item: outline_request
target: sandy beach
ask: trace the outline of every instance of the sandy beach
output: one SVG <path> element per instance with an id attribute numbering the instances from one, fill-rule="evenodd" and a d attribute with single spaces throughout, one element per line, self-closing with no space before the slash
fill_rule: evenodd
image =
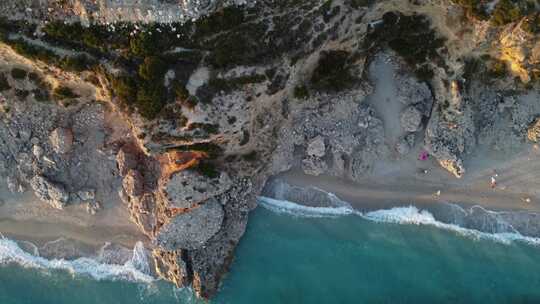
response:
<path id="1" fill-rule="evenodd" d="M 4 203 L 0 208 L 0 231 L 3 236 L 14 240 L 30 242 L 39 248 L 49 243 L 62 240 L 77 251 L 76 255 L 87 256 L 93 256 L 104 244 L 109 243 L 132 249 L 136 242 L 140 241 L 144 243 L 148 242 L 147 237 L 143 235 L 130 220 L 126 210 L 119 200 L 112 200 L 104 204 L 104 209 L 96 215 L 88 215 L 83 204 L 70 206 L 62 210 L 56 210 L 38 199 L 29 193 L 18 195 L 9 194 L 6 188 L 1 190 L 0 197 Z"/>
<path id="2" fill-rule="evenodd" d="M 365 211 L 412 205 L 424 208 L 447 202 L 468 206 L 479 205 L 491 210 L 540 211 L 540 198 L 538 190 L 540 185 L 540 151 L 536 146 L 525 144 L 513 154 L 481 151 L 466 160 L 467 173 L 459 180 L 443 169 L 432 159 L 421 161 L 412 156 L 407 159 L 396 159 L 376 164 L 372 175 L 359 181 L 354 181 L 328 176 L 312 176 L 304 174 L 301 170 L 291 170 L 278 176 L 289 184 L 302 187 L 313 186 L 335 194 L 341 199 L 350 203 L 358 210 Z M 495 176 L 497 182 L 495 188 L 491 187 L 491 176 Z"/>

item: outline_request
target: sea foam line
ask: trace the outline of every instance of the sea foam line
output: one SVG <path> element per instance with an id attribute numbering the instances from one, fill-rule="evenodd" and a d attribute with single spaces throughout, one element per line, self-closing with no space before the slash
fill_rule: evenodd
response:
<path id="1" fill-rule="evenodd" d="M 460 226 L 439 221 L 428 210 L 421 210 L 414 206 L 396 207 L 389 209 L 384 209 L 363 213 L 354 209 L 351 205 L 345 202 L 341 201 L 340 206 L 334 207 L 318 207 L 304 206 L 293 202 L 282 200 L 278 200 L 266 197 L 259 197 L 259 203 L 264 208 L 277 213 L 282 213 L 300 217 L 334 217 L 354 215 L 373 222 L 382 223 L 413 225 L 423 225 L 435 227 L 440 229 L 452 231 L 466 237 L 477 239 L 485 239 L 505 244 L 510 244 L 513 242 L 520 242 L 536 246 L 540 246 L 540 238 L 530 237 L 524 236 L 517 232 L 493 233 L 484 232 L 474 229 L 465 228 Z"/>
<path id="2" fill-rule="evenodd" d="M 73 260 L 55 259 L 49 260 L 45 258 L 33 255 L 21 249 L 15 241 L 2 237 L 0 240 L 0 264 L 16 263 L 26 268 L 62 270 L 75 275 L 86 275 L 96 280 L 125 280 L 134 282 L 149 283 L 155 280 L 148 272 L 149 267 L 146 258 L 145 250 L 142 242 L 137 242 L 133 250 L 133 257 L 123 265 L 109 264 L 101 263 L 91 258 L 84 257 Z"/>

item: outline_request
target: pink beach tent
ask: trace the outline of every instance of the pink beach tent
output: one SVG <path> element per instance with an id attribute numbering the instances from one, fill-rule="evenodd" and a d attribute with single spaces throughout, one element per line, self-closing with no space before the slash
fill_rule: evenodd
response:
<path id="1" fill-rule="evenodd" d="M 428 159 L 429 155 L 427 151 L 422 151 L 419 156 L 419 160 L 420 160 L 424 161 Z"/>

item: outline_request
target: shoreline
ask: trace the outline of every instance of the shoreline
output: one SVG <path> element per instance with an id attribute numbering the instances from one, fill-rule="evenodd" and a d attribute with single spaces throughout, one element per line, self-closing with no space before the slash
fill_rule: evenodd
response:
<path id="1" fill-rule="evenodd" d="M 367 179 L 363 181 L 356 182 L 329 176 L 315 176 L 307 175 L 300 171 L 294 169 L 275 176 L 274 179 L 283 181 L 290 185 L 304 188 L 309 187 L 315 187 L 335 195 L 359 211 L 370 211 L 411 205 L 427 209 L 446 203 L 456 204 L 465 208 L 480 206 L 493 211 L 521 211 L 540 212 L 540 202 L 525 203 L 521 198 L 535 196 L 519 192 L 508 192 L 498 189 L 490 189 L 487 184 L 483 187 L 466 186 L 458 184 L 447 184 L 421 180 L 414 177 L 410 177 L 402 182 L 394 182 L 400 178 L 390 179 L 388 184 L 382 184 L 374 179 Z M 436 194 L 440 190 L 440 197 Z"/>

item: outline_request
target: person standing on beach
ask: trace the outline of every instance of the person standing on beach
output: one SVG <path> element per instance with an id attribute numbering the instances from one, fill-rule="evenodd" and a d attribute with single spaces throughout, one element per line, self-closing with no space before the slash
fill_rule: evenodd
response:
<path id="1" fill-rule="evenodd" d="M 491 177 L 491 179 L 490 184 L 492 189 L 495 189 L 497 184 L 496 177 L 498 177 L 498 175 L 496 171 L 495 170 L 493 171 L 494 173 Z"/>

